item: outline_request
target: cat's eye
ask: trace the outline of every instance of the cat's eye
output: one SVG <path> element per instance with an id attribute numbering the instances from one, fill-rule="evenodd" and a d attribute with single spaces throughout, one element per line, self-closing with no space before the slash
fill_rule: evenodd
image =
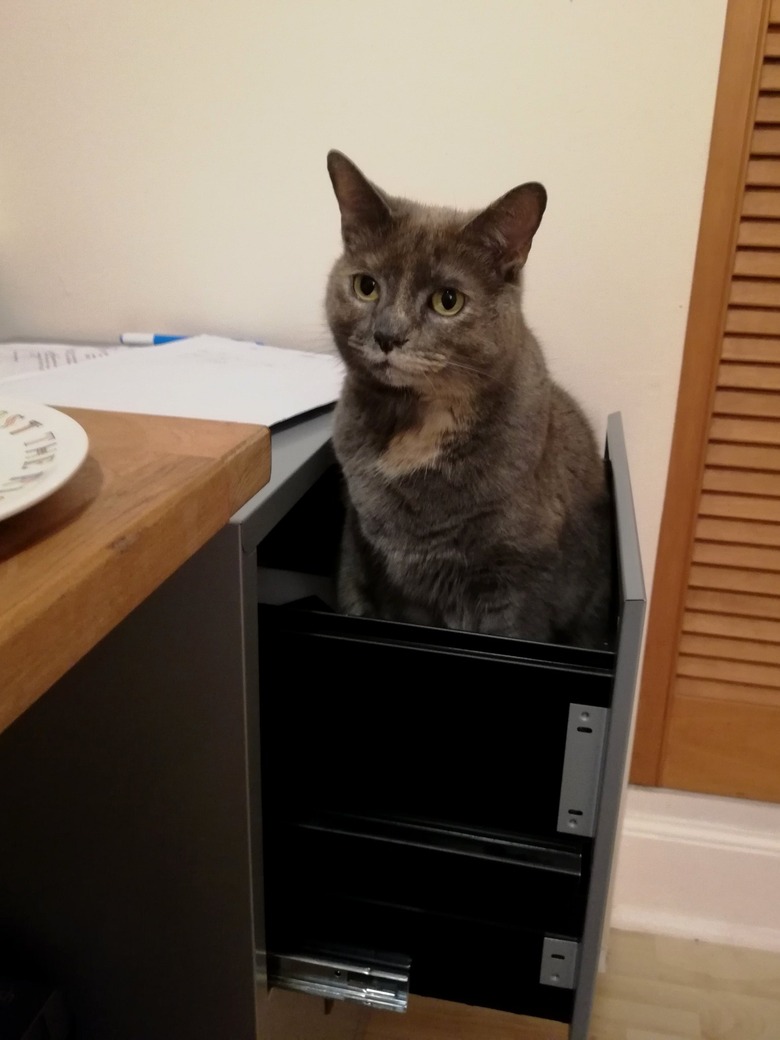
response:
<path id="1" fill-rule="evenodd" d="M 432 295 L 430 302 L 433 309 L 437 314 L 444 316 L 453 316 L 461 311 L 466 301 L 466 297 L 463 293 L 456 289 L 448 287 L 437 291 Z"/>
<path id="2" fill-rule="evenodd" d="M 361 300 L 369 302 L 379 299 L 379 288 L 376 280 L 366 273 L 355 275 L 353 281 L 353 288 L 356 296 Z"/>

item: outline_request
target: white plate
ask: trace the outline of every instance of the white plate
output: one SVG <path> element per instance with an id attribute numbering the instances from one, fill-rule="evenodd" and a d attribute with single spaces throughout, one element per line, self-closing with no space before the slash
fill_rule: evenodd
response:
<path id="1" fill-rule="evenodd" d="M 88 437 L 83 428 L 74 420 L 63 413 L 45 405 L 14 398 L 7 398 L 0 392 L 0 520 L 19 513 L 49 496 L 67 482 L 81 466 L 88 454 Z"/>

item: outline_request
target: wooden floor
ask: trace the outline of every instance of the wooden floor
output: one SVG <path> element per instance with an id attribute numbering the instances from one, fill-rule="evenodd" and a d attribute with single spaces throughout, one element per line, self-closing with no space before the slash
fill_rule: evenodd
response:
<path id="1" fill-rule="evenodd" d="M 605 975 L 600 976 L 589 1040 L 780 1040 L 780 955 L 635 933 L 612 932 Z M 406 1015 L 372 1012 L 356 1040 L 566 1040 L 568 1028 L 436 1001 L 417 1001 Z"/>
<path id="2" fill-rule="evenodd" d="M 625 932 L 612 932 L 606 973 L 600 976 L 589 1040 L 780 1040 L 780 954 Z M 271 1031 L 272 1040 L 317 1040 L 321 1036 L 333 1040 L 566 1040 L 569 1030 L 564 1026 L 460 1005 L 413 997 L 406 1013 L 380 1012 L 336 1003 L 327 1015 L 322 1012 L 322 1002 L 302 997 L 318 1006 L 319 1024 L 309 1018 L 281 1034 Z M 284 998 L 297 999 L 298 995 L 285 993 Z"/>

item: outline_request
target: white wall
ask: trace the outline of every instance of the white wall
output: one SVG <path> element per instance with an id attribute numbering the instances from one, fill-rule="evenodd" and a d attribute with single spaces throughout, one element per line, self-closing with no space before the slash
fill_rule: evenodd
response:
<path id="1" fill-rule="evenodd" d="M 351 0 L 5 0 L 0 5 L 0 337 L 112 339 L 124 329 L 222 333 L 319 348 L 328 342 L 321 309 L 326 272 L 339 247 L 338 216 L 325 168 L 326 149 L 339 146 L 389 191 L 469 207 L 487 203 L 522 180 L 539 179 L 549 188 L 550 204 L 530 258 L 526 284 L 526 312 L 547 350 L 554 372 L 583 402 L 602 436 L 607 412 L 622 410 L 627 432 L 647 582 L 652 574 L 702 192 L 726 0 L 376 0 L 371 5 Z"/>

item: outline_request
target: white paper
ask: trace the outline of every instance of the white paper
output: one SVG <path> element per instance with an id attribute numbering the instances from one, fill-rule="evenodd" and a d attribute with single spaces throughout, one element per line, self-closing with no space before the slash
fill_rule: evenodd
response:
<path id="1" fill-rule="evenodd" d="M 128 348 L 95 364 L 84 364 L 0 380 L 0 387 L 13 386 L 13 394 L 48 405 L 254 423 L 269 426 L 338 400 L 345 368 L 338 356 L 203 335 L 155 346 Z"/>
<path id="2" fill-rule="evenodd" d="M 82 362 L 111 357 L 117 352 L 129 349 L 121 345 L 81 345 L 50 343 L 5 342 L 0 344 L 0 380 L 5 380 L 34 372 L 43 372 L 76 365 Z"/>

